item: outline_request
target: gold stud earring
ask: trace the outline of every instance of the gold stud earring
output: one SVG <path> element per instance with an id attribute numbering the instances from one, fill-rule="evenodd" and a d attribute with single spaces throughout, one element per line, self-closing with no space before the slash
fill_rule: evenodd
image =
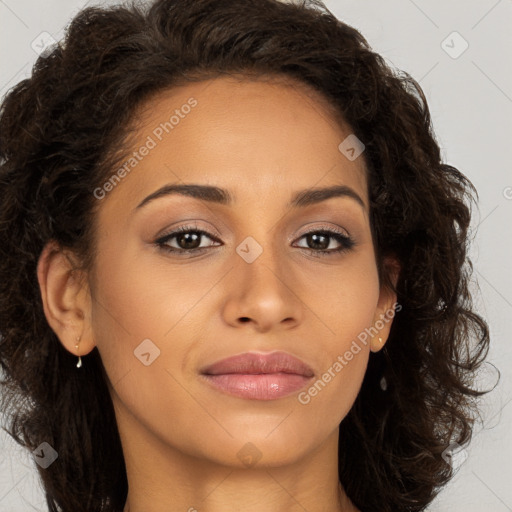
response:
<path id="1" fill-rule="evenodd" d="M 383 341 L 381 337 L 378 337 L 378 345 L 375 341 L 375 338 L 372 339 L 371 348 L 372 352 L 376 352 L 379 351 L 382 345 Z"/>
<path id="2" fill-rule="evenodd" d="M 81 356 L 78 356 L 78 361 L 76 365 L 77 368 L 80 368 L 82 365 Z M 75 346 L 76 350 L 77 348 L 77 354 L 78 352 L 78 341 L 79 343 L 81 338 L 79 335 L 76 339 L 77 343 Z"/>

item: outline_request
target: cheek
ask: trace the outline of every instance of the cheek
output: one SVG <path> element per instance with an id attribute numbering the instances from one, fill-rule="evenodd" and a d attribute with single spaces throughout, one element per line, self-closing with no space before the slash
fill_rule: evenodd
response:
<path id="1" fill-rule="evenodd" d="M 99 262 L 100 273 L 98 279 L 98 302 L 104 311 L 102 316 L 113 329 L 123 331 L 135 341 L 142 336 L 160 338 L 166 335 L 180 319 L 190 311 L 198 300 L 209 289 L 208 282 L 201 278 L 200 269 L 195 268 L 193 272 L 176 265 L 172 266 L 154 256 L 137 255 L 127 250 L 118 257 L 109 257 L 108 247 Z"/>
<path id="2" fill-rule="evenodd" d="M 172 361 L 176 362 L 184 359 L 189 340 L 200 334 L 202 328 L 196 320 L 200 302 L 212 287 L 212 271 L 206 274 L 201 265 L 172 265 L 164 258 L 156 258 L 152 251 L 138 252 L 129 246 L 114 250 L 123 242 L 112 239 L 102 246 L 97 264 L 97 286 L 93 294 L 93 329 L 96 343 L 109 377 L 113 383 L 129 371 L 139 371 L 142 362 L 135 357 L 146 345 L 151 353 L 150 359 L 155 354 L 164 356 L 159 360 L 155 358 L 155 363 L 172 363 L 166 351 L 172 348 Z"/>
<path id="3" fill-rule="evenodd" d="M 115 392 L 115 404 L 121 404 L 142 422 L 157 421 L 163 430 L 168 429 L 168 435 L 179 435 L 180 423 L 175 421 L 176 416 L 187 417 L 187 423 L 196 420 L 192 412 L 194 402 L 184 390 L 179 365 L 186 359 L 190 342 L 200 331 L 194 316 L 194 307 L 211 286 L 198 273 L 186 272 L 181 268 L 159 263 L 154 256 L 151 260 L 143 255 L 133 255 L 128 248 L 115 254 L 112 248 L 114 244 L 103 247 L 98 262 L 96 298 L 93 302 L 93 329 L 96 343 L 111 386 Z"/>
<path id="4" fill-rule="evenodd" d="M 372 325 L 379 298 L 379 282 L 377 268 L 369 250 L 346 260 L 333 271 L 317 272 L 316 278 L 310 277 L 309 291 L 307 295 L 307 303 L 317 316 L 322 332 L 328 340 L 325 348 L 331 355 L 346 351 L 353 340 L 357 338 L 359 334 Z"/>
<path id="5" fill-rule="evenodd" d="M 313 384 L 298 396 L 299 403 L 321 415 L 329 411 L 333 424 L 339 424 L 348 412 L 356 398 L 362 383 L 367 366 L 370 350 L 369 328 L 373 325 L 375 312 L 379 297 L 379 286 L 377 270 L 372 259 L 363 257 L 351 267 L 350 271 L 346 268 L 336 276 L 324 282 L 321 291 L 317 287 L 314 292 L 308 295 L 308 304 L 319 312 L 318 353 L 322 355 L 321 373 Z"/>

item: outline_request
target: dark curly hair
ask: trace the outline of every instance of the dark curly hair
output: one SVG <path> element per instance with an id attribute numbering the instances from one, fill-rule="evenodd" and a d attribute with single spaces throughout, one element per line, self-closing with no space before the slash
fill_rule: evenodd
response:
<path id="1" fill-rule="evenodd" d="M 32 450 L 45 440 L 58 452 L 59 464 L 39 470 L 50 512 L 121 512 L 127 496 L 126 470 L 105 371 L 96 347 L 88 356 L 82 371 L 75 370 L 76 357 L 64 348 L 46 321 L 35 272 L 42 249 L 52 239 L 78 256 L 82 269 L 92 269 L 95 254 L 94 221 L 98 202 L 93 193 L 110 176 L 141 106 L 152 96 L 174 86 L 236 73 L 248 77 L 274 76 L 308 85 L 321 94 L 365 145 L 364 160 L 366 164 L 371 210 L 370 220 L 380 281 L 395 291 L 402 310 L 395 317 L 385 349 L 371 355 L 359 396 L 339 428 L 339 477 L 349 498 L 363 512 L 423 511 L 454 473 L 442 454 L 450 443 L 466 444 L 471 438 L 482 392 L 475 388 L 475 376 L 489 349 L 489 326 L 475 311 L 469 288 L 473 263 L 467 258 L 471 204 L 478 195 L 472 183 L 459 170 L 442 162 L 425 97 L 418 83 L 407 73 L 390 68 L 357 30 L 340 21 L 318 0 L 283 2 L 276 0 L 158 0 L 147 6 L 133 4 L 110 7 L 90 7 L 79 12 L 68 26 L 65 38 L 37 60 L 31 77 L 16 84 L 3 99 L 0 116 L 0 364 L 4 374 L 2 404 L 9 421 L 9 434 L 20 444 Z M 394 255 L 402 265 L 396 287 L 382 261 L 387 255 Z M 383 375 L 388 383 L 386 392 L 378 387 Z"/>

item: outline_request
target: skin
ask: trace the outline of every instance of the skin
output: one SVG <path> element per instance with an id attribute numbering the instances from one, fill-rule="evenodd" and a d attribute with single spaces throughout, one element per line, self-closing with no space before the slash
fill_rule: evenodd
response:
<path id="1" fill-rule="evenodd" d="M 147 102 L 135 135 L 134 150 L 192 96 L 198 104 L 97 204 L 97 249 L 94 270 L 83 277 L 69 271 L 71 255 L 49 242 L 39 259 L 38 276 L 46 318 L 66 349 L 76 355 L 76 336 L 81 336 L 78 353 L 83 356 L 97 346 L 107 373 L 126 462 L 129 488 L 126 512 L 212 511 L 356 511 L 338 481 L 337 454 L 339 424 L 349 411 L 359 391 L 371 351 L 380 351 L 389 334 L 391 320 L 371 339 L 307 405 L 299 403 L 296 393 L 278 400 L 258 401 L 229 396 L 210 387 L 201 380 L 198 369 L 215 361 L 251 350 L 265 352 L 283 349 L 311 365 L 317 380 L 347 350 L 358 335 L 392 309 L 397 297 L 379 283 L 369 221 L 368 196 L 364 157 L 348 160 L 337 147 L 352 131 L 337 121 L 325 99 L 305 86 L 280 80 L 255 81 L 222 78 L 185 85 L 160 94 Z M 136 208 L 143 199 L 164 185 L 175 183 L 209 184 L 228 189 L 236 201 L 228 206 L 179 195 L 167 195 Z M 154 244 L 158 238 L 176 228 L 191 225 L 208 232 L 216 238 L 201 237 L 199 245 L 206 248 L 200 255 L 169 253 Z M 342 184 L 351 187 L 363 199 L 364 207 L 350 197 L 336 197 L 299 209 L 287 205 L 295 191 Z M 333 227 L 348 233 L 357 243 L 349 250 L 324 257 L 314 253 L 316 245 L 304 234 Z M 161 353 L 147 367 L 133 354 L 144 339 L 150 339 Z M 264 251 L 250 264 L 235 249 L 250 235 Z M 238 455 L 241 449 L 258 460 L 252 465 Z M 176 237 L 166 242 L 175 248 L 188 247 Z M 332 237 L 326 239 L 330 250 L 343 245 Z"/>

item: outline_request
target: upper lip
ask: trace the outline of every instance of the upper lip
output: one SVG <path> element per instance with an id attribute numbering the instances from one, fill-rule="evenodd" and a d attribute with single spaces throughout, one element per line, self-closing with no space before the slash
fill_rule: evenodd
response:
<path id="1" fill-rule="evenodd" d="M 231 374 L 260 374 L 287 373 L 301 375 L 308 377 L 314 376 L 314 372 L 306 363 L 294 356 L 285 352 L 278 351 L 265 354 L 253 352 L 249 352 L 242 354 L 233 356 L 216 362 L 201 369 L 202 374 L 210 375 Z"/>

